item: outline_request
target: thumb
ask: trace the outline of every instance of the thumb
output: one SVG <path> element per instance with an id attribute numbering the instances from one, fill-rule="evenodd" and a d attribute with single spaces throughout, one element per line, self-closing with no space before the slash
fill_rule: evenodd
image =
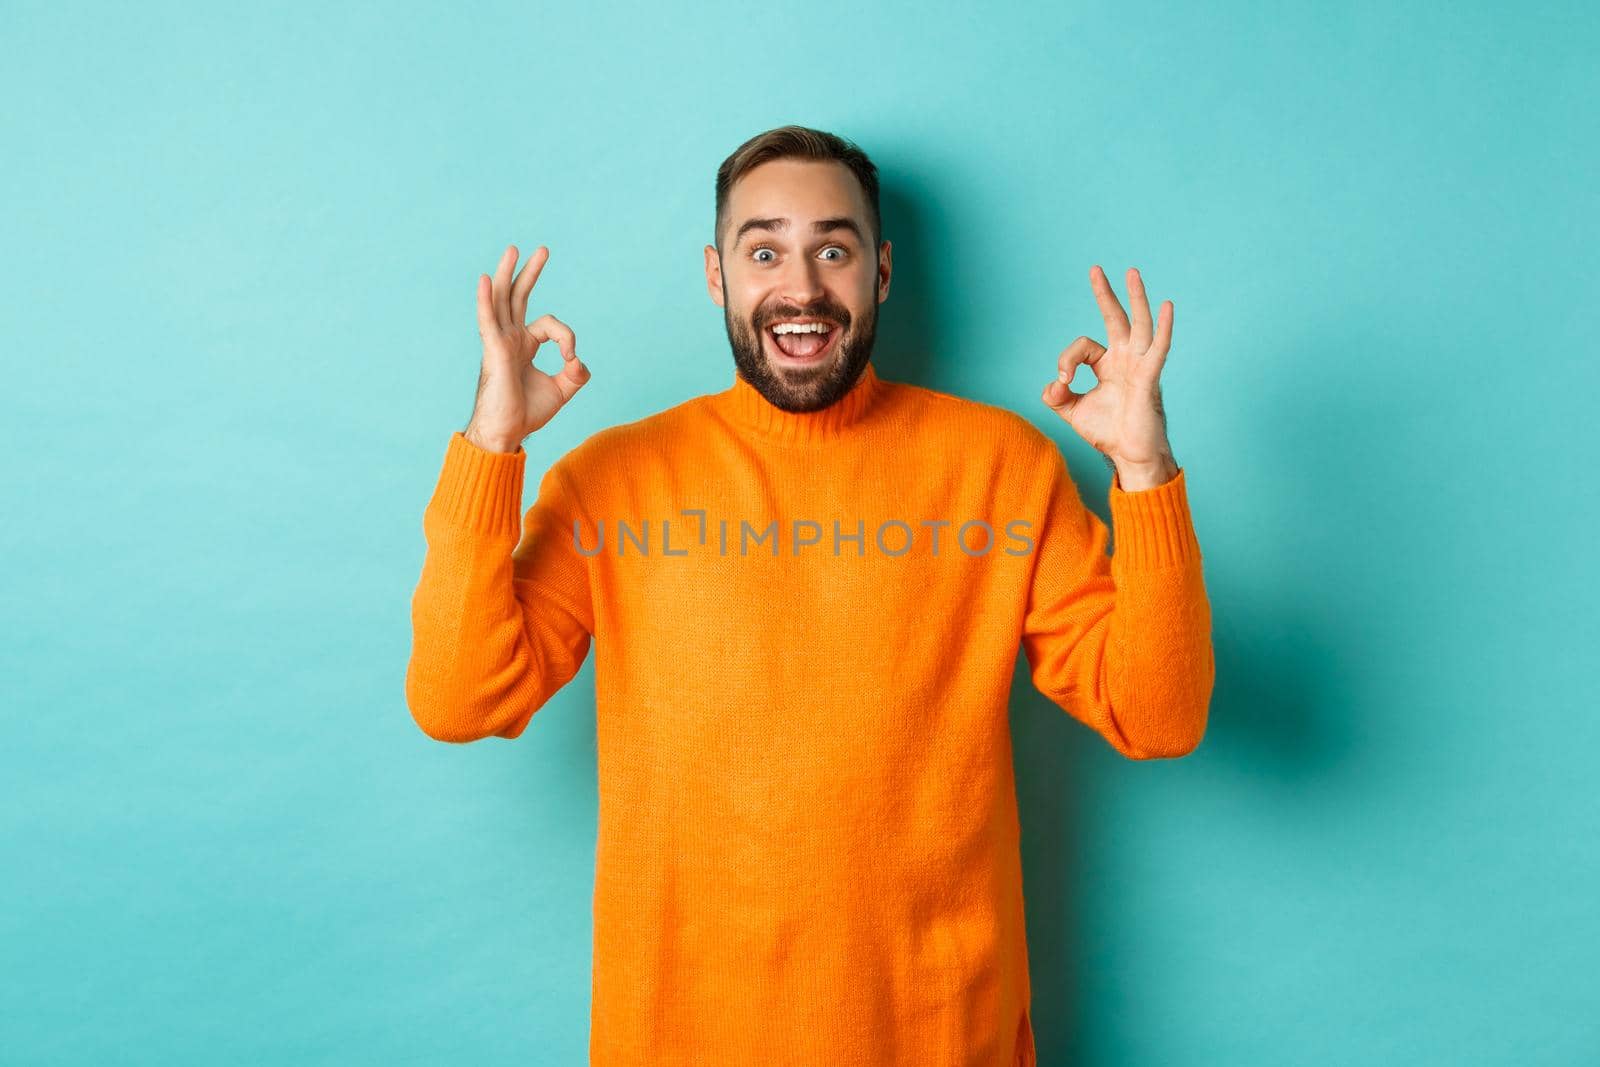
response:
<path id="1" fill-rule="evenodd" d="M 1056 380 L 1051 382 L 1044 388 L 1041 398 L 1043 402 L 1060 416 L 1070 421 L 1072 412 L 1085 394 L 1074 392 L 1066 383 Z"/>
<path id="2" fill-rule="evenodd" d="M 563 398 L 563 403 L 572 398 L 580 388 L 590 380 L 591 374 L 586 365 L 575 356 L 564 361 L 561 370 L 554 376 L 555 382 Z"/>

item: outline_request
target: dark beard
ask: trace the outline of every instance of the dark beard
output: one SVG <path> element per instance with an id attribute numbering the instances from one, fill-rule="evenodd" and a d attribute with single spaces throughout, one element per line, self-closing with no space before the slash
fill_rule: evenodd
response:
<path id="1" fill-rule="evenodd" d="M 733 319 L 724 284 L 725 323 L 736 366 L 741 376 L 776 407 L 789 412 L 807 412 L 827 408 L 851 389 L 871 356 L 875 341 L 877 308 L 875 303 L 860 323 L 853 323 L 848 310 L 826 299 L 807 308 L 779 306 L 762 313 L 749 322 Z M 761 333 L 773 319 L 812 317 L 833 321 L 843 331 L 835 357 L 824 373 L 794 385 L 770 365 L 764 349 Z"/>

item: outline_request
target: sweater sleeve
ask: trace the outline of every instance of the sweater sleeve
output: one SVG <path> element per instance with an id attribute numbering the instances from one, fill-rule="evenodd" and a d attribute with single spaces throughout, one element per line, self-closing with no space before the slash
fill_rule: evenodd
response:
<path id="1" fill-rule="evenodd" d="M 422 518 L 427 550 L 412 602 L 413 643 L 404 686 L 411 714 L 424 733 L 440 741 L 468 742 L 491 736 L 517 738 L 538 709 L 577 673 L 587 654 L 594 629 L 587 560 L 574 546 L 574 521 L 580 510 L 565 458 L 552 465 L 541 481 L 537 502 L 519 524 L 526 452 L 497 453 L 479 449 L 457 430 L 449 441 L 441 474 Z"/>
<path id="2" fill-rule="evenodd" d="M 1120 753 L 1132 759 L 1174 758 L 1193 752 L 1205 733 L 1215 673 L 1209 601 L 1204 586 L 1201 555 L 1189 512 L 1184 471 L 1161 486 L 1127 493 L 1114 478 L 1110 491 L 1112 530 L 1082 503 L 1059 449 L 1051 441 L 1046 462 L 1051 476 L 1024 621 L 1022 642 L 1034 685 L 1063 709 L 1098 732 Z M 1107 540 L 1114 530 L 1115 554 L 1107 556 Z"/>

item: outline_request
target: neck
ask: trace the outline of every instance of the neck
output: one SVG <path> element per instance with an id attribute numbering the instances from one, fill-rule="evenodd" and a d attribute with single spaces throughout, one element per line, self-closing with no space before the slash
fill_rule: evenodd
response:
<path id="1" fill-rule="evenodd" d="M 792 412 L 776 406 L 737 372 L 732 387 L 714 396 L 718 407 L 735 423 L 755 435 L 780 442 L 801 444 L 818 443 L 849 435 L 859 427 L 877 407 L 887 383 L 878 377 L 869 359 L 849 390 L 828 406 L 814 411 Z"/>

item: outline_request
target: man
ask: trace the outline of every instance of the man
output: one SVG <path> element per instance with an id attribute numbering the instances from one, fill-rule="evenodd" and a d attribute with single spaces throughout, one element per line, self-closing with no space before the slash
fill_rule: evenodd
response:
<path id="1" fill-rule="evenodd" d="M 1097 267 L 1090 274 L 1109 337 L 1069 344 L 1041 398 L 1112 463 L 1113 556 L 1106 526 L 1083 506 L 1058 448 L 1025 417 L 1001 408 L 878 377 L 871 360 L 878 305 L 889 295 L 892 245 L 882 238 L 875 167 L 855 145 L 821 131 L 786 126 L 747 141 L 719 169 L 714 244 L 705 248 L 706 287 L 723 312 L 737 370 L 730 388 L 594 434 L 548 466 L 533 507 L 519 520 L 526 454 L 521 447 L 590 380 L 570 329 L 548 313 L 524 326 L 530 294 L 549 253 L 541 246 L 517 275 L 514 245 L 477 289 L 483 363 L 474 415 L 452 439 L 424 521 L 428 550 L 413 604 L 414 647 L 406 678 L 409 707 L 424 732 L 445 742 L 516 736 L 594 647 L 600 804 L 595 881 L 590 1057 L 593 1064 L 1031 1064 L 1035 1062 L 1007 698 L 1019 644 L 1038 688 L 1132 759 L 1181 757 L 1202 740 L 1213 679 L 1209 608 L 1183 478 L 1167 441 L 1156 383 L 1173 330 L 1170 301 L 1155 324 L 1137 271 L 1128 272 L 1131 319 Z M 553 340 L 565 363 L 555 376 L 531 366 L 535 349 Z M 1099 381 L 1082 395 L 1067 386 L 1082 362 Z"/>

